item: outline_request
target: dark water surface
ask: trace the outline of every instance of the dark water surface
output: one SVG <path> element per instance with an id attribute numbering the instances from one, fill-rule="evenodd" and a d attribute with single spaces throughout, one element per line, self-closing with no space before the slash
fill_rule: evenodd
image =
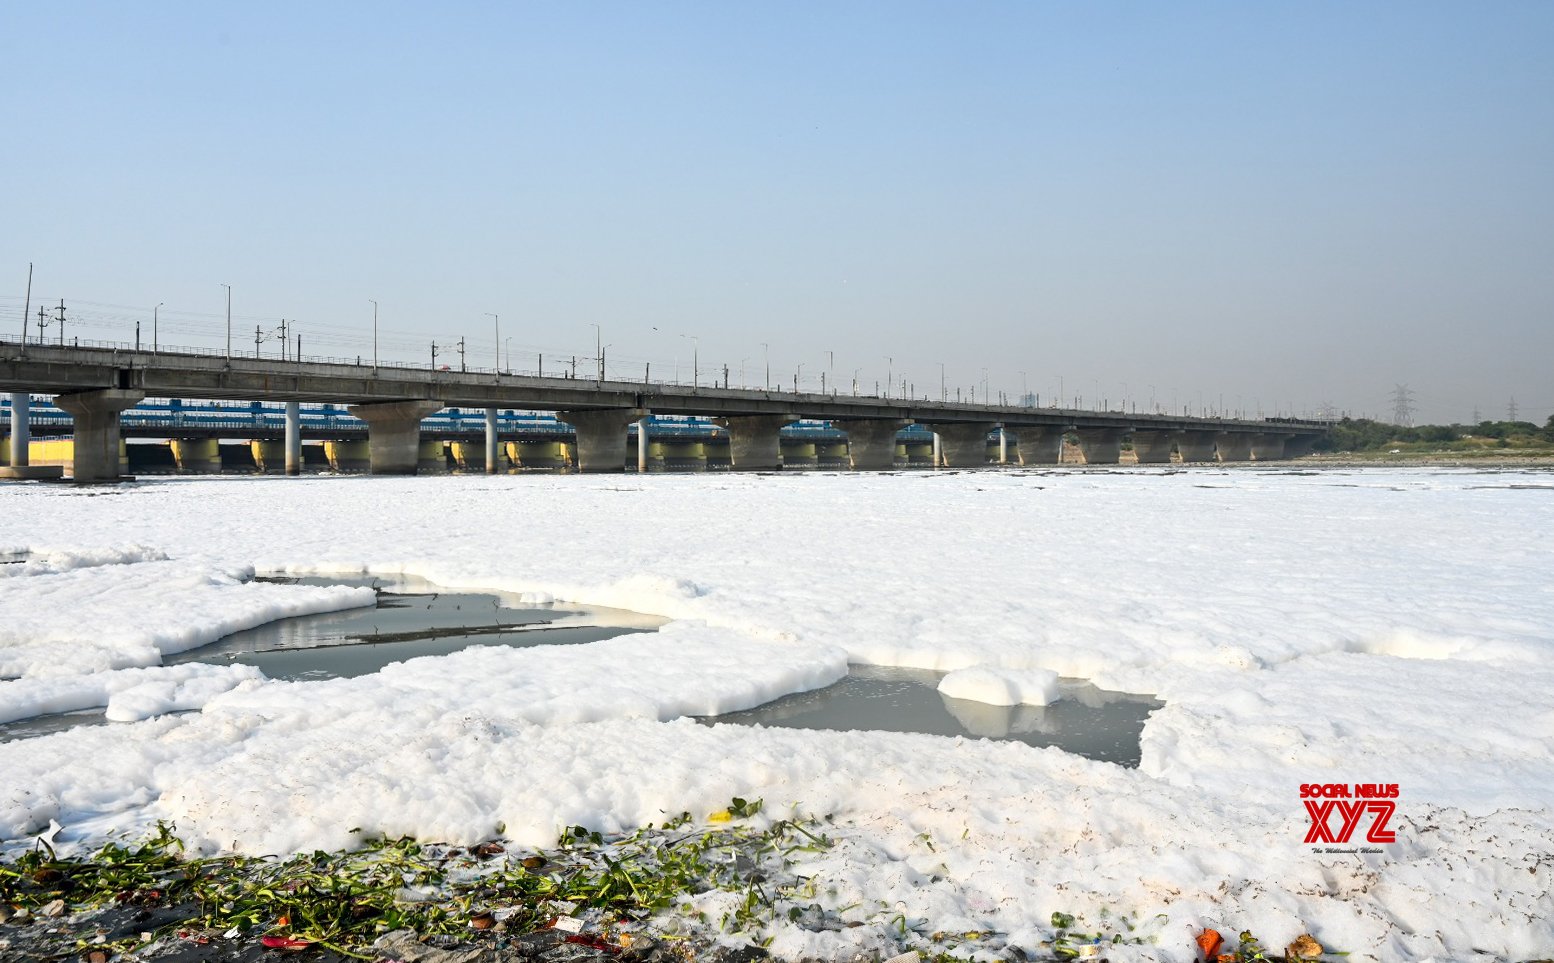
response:
<path id="1" fill-rule="evenodd" d="M 1052 746 L 1092 759 L 1136 768 L 1140 759 L 1140 733 L 1150 712 L 1164 704 L 1149 696 L 1107 691 L 1081 681 L 1063 680 L 1058 701 L 1046 706 L 1000 706 L 944 696 L 936 688 L 943 673 L 925 670 L 854 665 L 846 678 L 824 689 L 791 695 L 751 710 L 704 718 L 703 722 L 835 730 L 878 730 L 1019 741 L 1038 747 Z"/>
<path id="2" fill-rule="evenodd" d="M 164 658 L 165 663 L 245 664 L 258 667 L 268 678 L 294 680 L 351 677 L 374 673 L 391 663 L 424 656 L 444 655 L 475 645 L 529 646 L 585 643 L 636 632 L 653 631 L 666 620 L 621 610 L 528 605 L 498 594 L 444 591 L 420 580 L 307 577 L 269 580 L 309 585 L 371 586 L 377 593 L 377 606 L 280 620 L 227 636 L 213 644 Z"/>
<path id="3" fill-rule="evenodd" d="M 213 644 L 164 658 L 166 663 L 246 664 L 257 667 L 271 679 L 310 680 L 371 674 L 392 663 L 423 656 L 445 655 L 473 645 L 528 646 L 587 643 L 630 633 L 653 631 L 667 620 L 621 610 L 526 604 L 516 597 L 484 592 L 454 592 L 414 579 L 300 577 L 266 579 L 296 584 L 368 586 L 376 591 L 375 606 L 283 619 L 224 637 Z M 1150 697 L 1105 691 L 1080 681 L 1063 681 L 1059 700 L 1050 705 L 1004 707 L 943 696 L 936 689 L 941 672 L 855 665 L 844 680 L 820 690 L 788 696 L 753 709 L 700 721 L 831 730 L 878 730 L 1020 741 L 1035 746 L 1052 746 L 1093 759 L 1135 767 L 1139 761 L 1139 737 L 1146 718 L 1160 703 Z M 103 709 L 89 709 L 0 724 L 0 742 L 36 737 L 80 726 L 106 724 Z"/>

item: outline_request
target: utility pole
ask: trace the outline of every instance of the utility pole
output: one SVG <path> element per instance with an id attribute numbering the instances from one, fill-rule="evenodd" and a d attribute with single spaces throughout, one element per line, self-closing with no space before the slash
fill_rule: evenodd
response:
<path id="1" fill-rule="evenodd" d="M 499 314 L 487 312 L 486 314 L 493 318 L 494 326 L 494 342 L 496 354 L 495 368 L 499 374 L 502 367 L 502 342 L 500 334 L 499 321 Z"/>
<path id="2" fill-rule="evenodd" d="M 376 370 L 379 364 L 378 343 L 378 315 L 379 307 L 378 302 L 374 299 L 368 299 L 373 306 L 373 366 Z"/>
<path id="3" fill-rule="evenodd" d="M 681 337 L 686 338 L 693 341 L 693 391 L 699 389 L 699 337 L 694 335 L 686 335 L 682 334 Z"/>
<path id="4" fill-rule="evenodd" d="M 62 298 L 57 308 L 57 314 L 56 321 L 59 327 L 59 340 L 60 346 L 64 346 L 65 340 L 65 330 L 66 310 L 64 301 Z"/>
<path id="5" fill-rule="evenodd" d="M 461 373 L 467 372 L 465 338 L 461 336 L 459 340 L 457 349 L 460 357 Z"/>
<path id="6" fill-rule="evenodd" d="M 769 355 L 769 344 L 762 342 L 765 365 L 765 376 L 763 384 L 763 389 L 770 390 L 771 386 L 770 366 Z"/>
<path id="7" fill-rule="evenodd" d="M 37 313 L 37 325 L 39 332 L 40 344 L 45 343 L 45 332 L 51 321 L 44 307 L 41 304 Z"/>
<path id="8" fill-rule="evenodd" d="M 260 325 L 256 324 L 255 331 L 255 354 L 256 360 L 259 356 L 261 343 L 263 339 Z"/>
<path id="9" fill-rule="evenodd" d="M 596 358 L 597 372 L 596 383 L 602 384 L 604 377 L 603 360 L 602 339 L 602 329 L 599 324 L 590 322 L 589 325 L 595 328 L 596 332 Z"/>
<path id="10" fill-rule="evenodd" d="M 33 271 L 33 264 L 29 261 L 29 266 L 28 279 L 26 289 L 26 296 L 24 302 L 22 340 L 22 350 L 25 354 L 25 348 L 27 343 L 30 308 L 30 295 L 32 283 Z"/>
<path id="11" fill-rule="evenodd" d="M 154 307 L 153 314 L 153 352 L 157 351 L 159 347 L 158 330 L 159 310 L 166 302 L 160 302 Z"/>
<path id="12" fill-rule="evenodd" d="M 220 285 L 226 289 L 226 356 L 230 360 L 232 351 L 231 330 L 231 285 L 222 283 Z"/>

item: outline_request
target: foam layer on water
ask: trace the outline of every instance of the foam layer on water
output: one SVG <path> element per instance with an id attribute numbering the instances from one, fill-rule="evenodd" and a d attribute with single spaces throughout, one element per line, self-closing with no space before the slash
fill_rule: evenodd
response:
<path id="1" fill-rule="evenodd" d="M 1358 959 L 1546 956 L 1554 898 L 1537 854 L 1554 850 L 1554 592 L 1554 505 L 1543 474 L 1449 472 L 1393 470 L 1307 475 L 1218 470 L 950 473 L 887 476 L 180 480 L 121 488 L 111 499 L 37 485 L 0 489 L 7 544 L 61 560 L 0 567 L 0 673 L 26 681 L 156 665 L 164 655 L 282 615 L 362 604 L 367 590 L 254 585 L 248 571 L 413 573 L 449 586 L 640 611 L 676 620 L 656 635 L 566 647 L 476 648 L 347 680 L 241 683 L 195 712 L 0 744 L 0 836 L 15 838 L 60 818 L 69 840 L 167 817 L 202 844 L 271 852 L 350 843 L 349 830 L 470 840 L 496 830 L 541 843 L 571 822 L 610 828 L 714 809 L 734 795 L 835 815 L 848 843 L 805 866 L 839 902 L 879 900 L 948 929 L 1029 932 L 1054 912 L 1165 914 L 1172 932 L 1155 955 L 1185 961 L 1192 926 L 1248 927 L 1276 946 L 1308 928 Z M 1010 742 L 694 724 L 673 716 L 731 711 L 836 682 L 850 662 L 949 671 L 978 666 L 1086 678 L 1109 690 L 1156 693 L 1165 704 L 1145 723 L 1136 771 Z M 1378 854 L 1313 853 L 1298 787 L 1308 782 L 1399 783 L 1399 841 Z M 809 950 L 821 958 L 845 952 L 845 933 Z"/>

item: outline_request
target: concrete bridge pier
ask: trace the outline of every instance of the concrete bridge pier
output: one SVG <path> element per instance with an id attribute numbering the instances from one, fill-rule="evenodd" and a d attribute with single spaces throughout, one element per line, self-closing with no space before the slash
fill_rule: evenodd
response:
<path id="1" fill-rule="evenodd" d="M 987 437 L 995 425 L 990 422 L 972 423 L 928 423 L 927 427 L 931 429 L 939 439 L 943 468 L 968 468 L 985 466 L 987 462 Z"/>
<path id="2" fill-rule="evenodd" d="M 1118 464 L 1120 460 L 1122 438 L 1127 434 L 1127 429 L 1111 428 L 1085 428 L 1076 431 L 1084 464 Z"/>
<path id="3" fill-rule="evenodd" d="M 781 415 L 765 416 L 741 416 L 713 419 L 716 423 L 728 429 L 731 464 L 734 471 L 774 471 L 782 467 L 780 430 L 798 420 L 793 417 Z"/>
<path id="4" fill-rule="evenodd" d="M 1314 449 L 1314 446 L 1321 436 L 1313 435 L 1295 435 L 1286 437 L 1284 454 L 1287 459 L 1299 458 L 1311 454 Z"/>
<path id="5" fill-rule="evenodd" d="M 376 475 L 413 475 L 417 472 L 419 461 L 420 422 L 445 407 L 441 402 L 426 400 L 406 401 L 352 405 L 347 410 L 368 425 L 369 472 Z"/>
<path id="6" fill-rule="evenodd" d="M 485 470 L 487 474 L 495 474 L 499 471 L 498 456 L 498 409 L 493 407 L 485 408 Z"/>
<path id="7" fill-rule="evenodd" d="M 93 391 L 58 395 L 54 404 L 74 418 L 72 479 L 79 484 L 110 482 L 120 480 L 120 413 L 144 400 L 145 392 L 129 389 L 102 389 Z"/>
<path id="8" fill-rule="evenodd" d="M 18 392 L 10 395 L 11 412 L 8 467 L 17 468 L 30 467 L 30 393 Z"/>
<path id="9" fill-rule="evenodd" d="M 577 470 L 584 473 L 624 473 L 628 447 L 628 424 L 644 417 L 648 414 L 644 409 L 600 409 L 555 413 L 558 419 L 573 426 L 576 433 Z"/>
<path id="10" fill-rule="evenodd" d="M 1215 432 L 1200 431 L 1184 431 L 1179 433 L 1177 441 L 1178 449 L 1183 463 L 1206 463 L 1215 461 Z"/>
<path id="11" fill-rule="evenodd" d="M 300 424 L 300 403 L 295 401 L 287 401 L 285 407 L 284 460 L 285 474 L 289 476 L 301 475 L 303 463 Z"/>
<path id="12" fill-rule="evenodd" d="M 856 471 L 874 471 L 889 470 L 894 467 L 897 433 L 907 423 L 896 419 L 847 419 L 834 421 L 832 425 L 846 433 L 851 468 Z"/>
<path id="13" fill-rule="evenodd" d="M 1239 432 L 1222 432 L 1217 435 L 1216 444 L 1220 462 L 1242 462 L 1251 460 L 1252 450 L 1252 434 Z"/>
<path id="14" fill-rule="evenodd" d="M 1013 427 L 1017 437 L 1017 451 L 1021 465 L 1056 465 L 1060 460 L 1064 432 L 1060 428 L 1028 425 Z"/>
<path id="15" fill-rule="evenodd" d="M 1259 434 L 1251 437 L 1250 443 L 1251 455 L 1253 459 L 1259 462 L 1283 460 L 1286 456 L 1286 450 L 1285 436 L 1277 434 Z"/>
<path id="16" fill-rule="evenodd" d="M 998 432 L 999 436 L 998 443 L 998 465 L 1009 465 L 1009 431 L 1000 425 Z"/>
<path id="17" fill-rule="evenodd" d="M 1132 437 L 1133 448 L 1139 464 L 1165 464 L 1171 462 L 1172 446 L 1175 440 L 1173 432 L 1156 430 L 1135 430 Z"/>
<path id="18" fill-rule="evenodd" d="M 219 440 L 214 438 L 175 438 L 171 440 L 170 447 L 176 465 L 180 473 L 219 474 L 222 468 Z"/>
<path id="19" fill-rule="evenodd" d="M 650 450 L 649 419 L 645 416 L 637 420 L 636 442 L 637 470 L 638 474 L 645 474 L 649 471 Z"/>
<path id="20" fill-rule="evenodd" d="M 60 466 L 31 466 L 30 461 L 30 394 L 26 392 L 11 393 L 11 421 L 8 462 L 0 467 L 0 478 L 18 480 L 41 479 L 56 479 L 62 477 L 63 471 Z"/>

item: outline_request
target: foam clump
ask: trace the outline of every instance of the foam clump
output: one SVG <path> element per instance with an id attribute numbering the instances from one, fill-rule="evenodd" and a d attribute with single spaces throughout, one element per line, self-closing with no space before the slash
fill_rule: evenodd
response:
<path id="1" fill-rule="evenodd" d="M 938 691 L 945 696 L 1001 706 L 1026 705 L 1047 705 L 1059 698 L 1058 674 L 1049 670 L 1035 669 L 1015 670 L 983 665 L 949 672 L 939 682 Z"/>

